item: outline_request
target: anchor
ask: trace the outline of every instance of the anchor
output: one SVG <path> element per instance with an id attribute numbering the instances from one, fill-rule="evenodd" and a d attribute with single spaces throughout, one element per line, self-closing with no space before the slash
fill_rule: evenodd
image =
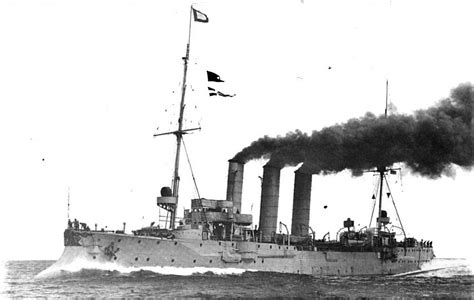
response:
<path id="1" fill-rule="evenodd" d="M 108 246 L 104 248 L 104 254 L 110 258 L 110 259 L 115 258 L 116 258 L 116 256 L 115 254 L 121 249 L 119 248 L 115 248 L 114 246 L 114 242 L 111 242 Z"/>

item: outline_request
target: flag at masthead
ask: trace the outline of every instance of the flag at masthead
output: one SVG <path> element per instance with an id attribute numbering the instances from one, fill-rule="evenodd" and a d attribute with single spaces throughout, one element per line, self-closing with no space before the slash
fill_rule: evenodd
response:
<path id="1" fill-rule="evenodd" d="M 198 22 L 202 22 L 207 23 L 209 20 L 206 14 L 203 13 L 193 8 L 192 9 L 194 17 L 194 21 Z"/>

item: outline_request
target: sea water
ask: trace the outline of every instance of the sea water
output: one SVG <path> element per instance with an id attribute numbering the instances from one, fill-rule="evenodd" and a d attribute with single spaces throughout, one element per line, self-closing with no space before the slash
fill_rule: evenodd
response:
<path id="1" fill-rule="evenodd" d="M 474 278 L 470 265 L 463 259 L 435 259 L 426 267 L 427 272 L 400 276 L 390 276 L 316 277 L 305 275 L 244 271 L 237 269 L 219 269 L 191 268 L 187 269 L 175 268 L 116 268 L 112 265 L 87 265 L 82 268 L 80 262 L 59 270 L 48 268 L 55 262 L 51 261 L 9 261 L 0 264 L 0 298 L 18 297 L 33 298 L 44 297 L 51 298 L 55 297 L 66 298 L 179 298 L 183 297 L 206 298 L 286 298 L 294 297 L 303 298 L 348 297 L 352 298 L 365 297 L 399 297 L 474 298 Z"/>

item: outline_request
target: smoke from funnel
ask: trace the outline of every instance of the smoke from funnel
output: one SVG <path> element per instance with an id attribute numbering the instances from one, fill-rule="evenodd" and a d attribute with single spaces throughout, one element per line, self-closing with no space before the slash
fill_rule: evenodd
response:
<path id="1" fill-rule="evenodd" d="M 469 169 L 473 166 L 473 109 L 474 89 L 472 83 L 464 83 L 452 90 L 450 97 L 442 100 L 436 105 L 424 110 L 418 110 L 412 115 L 394 114 L 387 117 L 367 113 L 364 117 L 352 119 L 343 124 L 338 124 L 315 131 L 309 135 L 298 130 L 288 133 L 284 136 L 273 137 L 265 136 L 253 142 L 236 155 L 233 159 L 244 162 L 260 158 L 270 158 L 270 164 L 277 166 L 293 166 L 301 162 L 313 165 L 313 173 L 322 174 L 339 172 L 345 169 L 350 169 L 354 175 L 360 175 L 363 170 L 381 166 L 389 166 L 395 163 L 405 163 L 413 172 L 434 178 L 445 174 L 452 175 L 452 164 Z"/>

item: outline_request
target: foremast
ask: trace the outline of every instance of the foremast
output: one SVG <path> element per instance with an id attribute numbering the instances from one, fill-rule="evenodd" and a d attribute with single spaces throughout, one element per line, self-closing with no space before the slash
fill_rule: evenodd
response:
<path id="1" fill-rule="evenodd" d="M 193 12 L 193 8 L 191 5 L 190 10 L 189 24 L 188 31 L 188 38 L 186 48 L 186 55 L 182 58 L 184 62 L 183 65 L 183 79 L 181 91 L 181 96 L 179 110 L 178 125 L 178 129 L 175 131 L 153 135 L 156 136 L 154 137 L 163 135 L 174 134 L 176 137 L 176 152 L 172 184 L 172 193 L 173 203 L 163 206 L 166 210 L 170 211 L 171 215 L 170 220 L 170 229 L 174 229 L 176 221 L 176 213 L 178 208 L 179 190 L 179 186 L 180 180 L 179 171 L 181 147 L 183 138 L 183 135 L 190 131 L 199 130 L 200 128 L 183 129 L 184 114 L 185 106 L 185 97 L 187 85 L 186 84 L 187 76 L 187 72 L 190 50 L 191 32 L 191 28 Z"/>

